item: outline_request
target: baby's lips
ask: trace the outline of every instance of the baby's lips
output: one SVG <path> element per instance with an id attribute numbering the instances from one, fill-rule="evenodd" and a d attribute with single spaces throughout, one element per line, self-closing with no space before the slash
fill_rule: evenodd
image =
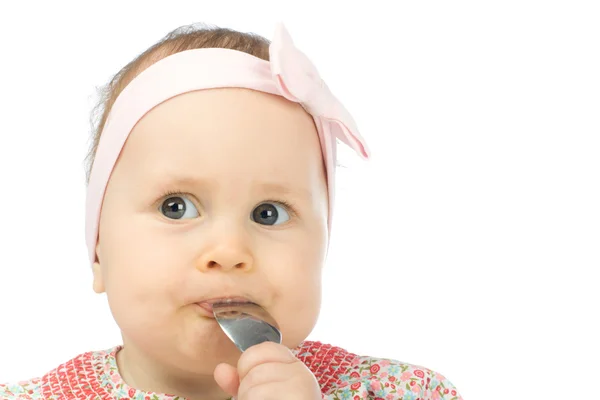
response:
<path id="1" fill-rule="evenodd" d="M 245 297 L 239 296 L 224 296 L 224 297 L 205 299 L 207 300 L 202 300 L 201 303 L 215 304 L 216 303 L 246 303 L 251 302 L 251 300 Z"/>
<path id="2" fill-rule="evenodd" d="M 202 303 L 195 303 L 203 309 L 207 311 L 208 313 L 212 315 L 213 313 L 213 308 L 212 304 L 204 302 L 200 302 Z"/>
<path id="3" fill-rule="evenodd" d="M 251 300 L 245 297 L 236 296 L 234 297 L 227 296 L 227 297 L 212 298 L 200 301 L 196 303 L 209 312 L 213 312 L 213 304 L 220 303 L 232 304 L 235 303 L 251 303 Z"/>

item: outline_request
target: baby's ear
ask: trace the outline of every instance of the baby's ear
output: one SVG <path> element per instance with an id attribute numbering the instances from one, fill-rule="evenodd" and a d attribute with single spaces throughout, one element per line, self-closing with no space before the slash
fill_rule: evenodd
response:
<path id="1" fill-rule="evenodd" d="M 102 270 L 99 259 L 98 255 L 99 251 L 99 242 L 96 247 L 96 259 L 94 263 L 92 268 L 93 272 L 93 289 L 96 293 L 100 294 L 105 292 L 105 288 Z"/>

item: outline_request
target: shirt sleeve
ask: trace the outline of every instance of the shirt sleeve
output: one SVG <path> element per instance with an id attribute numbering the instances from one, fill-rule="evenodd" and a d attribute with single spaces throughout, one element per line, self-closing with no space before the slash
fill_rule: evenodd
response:
<path id="1" fill-rule="evenodd" d="M 43 400 L 44 398 L 40 390 L 39 379 L 34 379 L 34 380 L 15 383 L 0 383 L 0 400 Z"/>
<path id="2" fill-rule="evenodd" d="M 393 360 L 370 357 L 358 357 L 352 362 L 352 366 L 346 373 L 341 376 L 340 382 L 332 387 L 322 398 L 326 400 L 416 400 L 462 400 L 461 396 L 451 382 L 442 375 L 426 368 Z"/>

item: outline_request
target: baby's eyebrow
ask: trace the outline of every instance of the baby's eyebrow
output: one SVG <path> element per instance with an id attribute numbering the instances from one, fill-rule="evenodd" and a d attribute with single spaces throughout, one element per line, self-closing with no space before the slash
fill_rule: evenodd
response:
<path id="1" fill-rule="evenodd" d="M 301 186 L 293 185 L 277 182 L 256 181 L 250 183 L 251 190 L 259 194 L 273 194 L 281 196 L 285 196 L 300 197 L 308 200 L 312 199 L 313 195 L 309 189 Z M 172 185 L 186 187 L 202 188 L 204 190 L 218 190 L 220 184 L 217 180 L 191 176 L 183 176 L 167 175 L 157 180 L 160 184 L 161 188 L 167 185 Z"/>
<path id="2" fill-rule="evenodd" d="M 255 184 L 261 192 L 268 193 L 275 193 L 279 195 L 286 196 L 297 196 L 302 197 L 306 199 L 311 199 L 312 195 L 311 191 L 305 188 L 301 187 L 292 187 L 288 185 L 277 183 L 266 182 L 263 182 Z"/>
<path id="3" fill-rule="evenodd" d="M 173 186 L 185 188 L 193 187 L 196 188 L 200 188 L 210 190 L 216 189 L 218 186 L 218 182 L 213 179 L 207 179 L 199 177 L 186 175 L 187 176 L 164 173 L 152 179 L 156 184 L 157 188 L 162 190 L 167 186 Z"/>

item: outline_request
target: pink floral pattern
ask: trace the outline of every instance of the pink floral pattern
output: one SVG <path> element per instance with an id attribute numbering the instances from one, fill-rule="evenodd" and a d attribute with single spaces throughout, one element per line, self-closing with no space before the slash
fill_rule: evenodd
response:
<path id="1" fill-rule="evenodd" d="M 393 360 L 361 356 L 350 353 L 341 348 L 318 342 L 307 341 L 293 351 L 294 355 L 312 371 L 320 384 L 323 400 L 463 400 L 455 387 L 444 376 L 429 369 Z M 127 385 L 119 373 L 116 361 L 116 354 L 122 348 L 118 346 L 108 350 L 84 353 L 61 365 L 42 377 L 14 384 L 0 384 L 0 400 L 84 400 L 186 400 L 181 397 L 138 390 Z"/>

